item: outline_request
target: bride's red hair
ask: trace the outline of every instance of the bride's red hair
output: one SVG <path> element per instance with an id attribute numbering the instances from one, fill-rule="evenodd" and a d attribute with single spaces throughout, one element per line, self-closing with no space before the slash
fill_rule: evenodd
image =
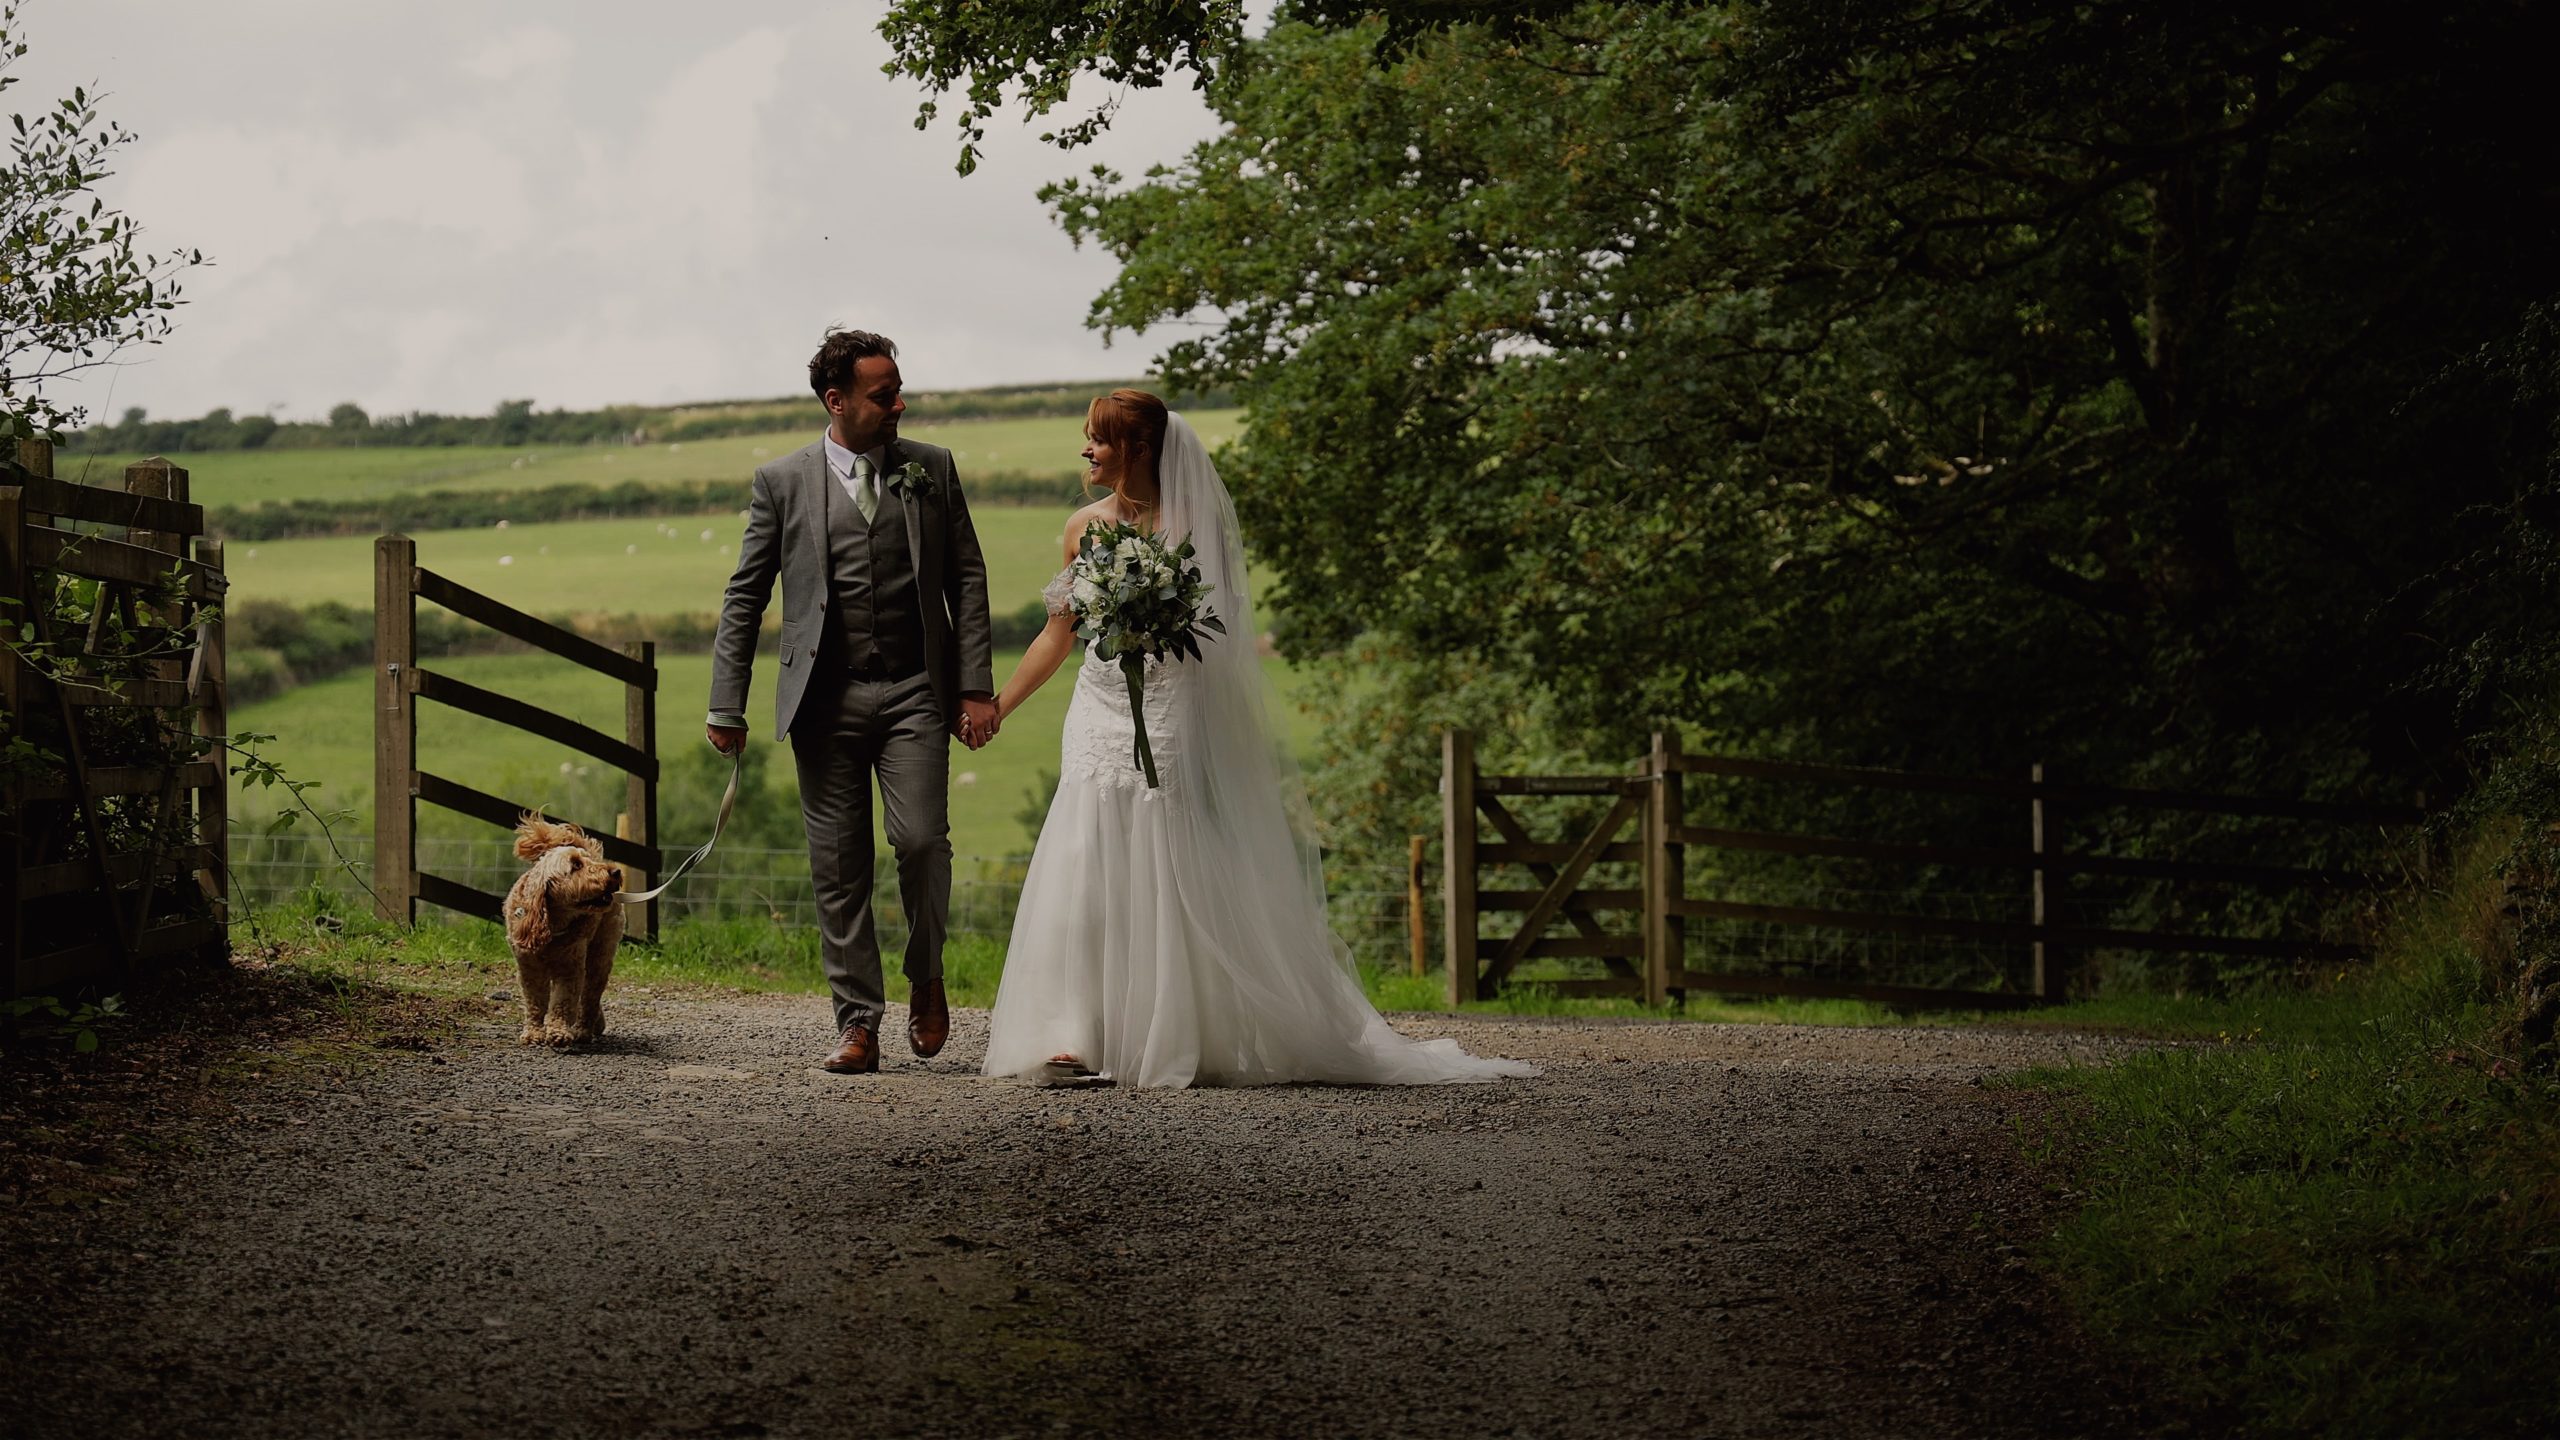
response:
<path id="1" fill-rule="evenodd" d="M 1113 445 L 1126 458 L 1133 447 L 1145 449 L 1147 470 L 1153 472 L 1162 454 L 1169 421 L 1169 409 L 1159 397 L 1141 390 L 1122 388 L 1094 400 L 1089 407 L 1086 425 L 1093 439 Z"/>

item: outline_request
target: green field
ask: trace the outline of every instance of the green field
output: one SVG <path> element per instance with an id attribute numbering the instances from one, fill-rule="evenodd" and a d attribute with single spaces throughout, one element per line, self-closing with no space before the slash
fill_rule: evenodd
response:
<path id="1" fill-rule="evenodd" d="M 598 519 L 418 533 L 421 564 L 517 608 L 541 614 L 670 616 L 712 614 L 735 565 L 743 514 L 724 511 L 673 518 Z M 734 479 L 808 437 L 789 434 L 658 447 L 378 449 L 218 453 L 189 457 L 195 499 L 214 505 L 308 496 L 359 496 L 425 488 Z M 607 827 L 622 804 L 618 778 L 606 767 L 560 746 L 435 705 L 420 719 L 420 767 L 518 801 Z M 235 713 L 234 730 L 277 735 L 265 751 L 295 778 L 319 782 L 311 797 L 322 809 L 355 812 L 346 833 L 369 834 L 374 750 L 369 670 L 322 680 Z M 987 859 L 1024 854 L 1030 841 L 1019 816 L 1045 769 L 1053 769 L 1072 675 L 1061 674 L 983 752 L 953 751 L 951 817 L 956 852 Z M 232 543 L 227 558 L 233 601 L 268 600 L 299 606 L 331 601 L 367 610 L 373 599 L 374 539 L 354 536 Z M 697 653 L 661 659 L 660 749 L 669 769 L 661 802 L 662 837 L 673 846 L 701 839 L 724 771 L 698 736 L 710 659 Z M 619 735 L 624 702 L 620 686 L 546 655 L 428 658 L 432 667 Z M 1068 507 L 987 505 L 973 511 L 988 563 L 992 606 L 1002 614 L 1030 605 L 1057 568 Z M 908 433 L 953 447 L 964 470 L 1074 468 L 1081 426 L 1074 418 L 911 426 Z M 753 695 L 764 778 L 740 842 L 798 845 L 796 785 L 788 751 L 768 739 L 773 663 L 760 660 Z M 428 807 L 420 823 L 428 837 L 489 836 L 490 828 Z M 1240 411 L 1212 411 L 1197 418 L 1213 445 L 1236 433 Z M 272 790 L 243 799 L 243 822 L 263 825 L 284 801 Z M 122 457 L 93 465 L 91 479 L 113 474 Z M 1019 653 L 998 655 L 998 679 L 1011 672 Z M 1295 676 L 1276 666 L 1275 681 L 1285 696 Z M 1285 704 L 1279 719 L 1294 728 L 1304 723 Z M 78 477 L 84 462 L 67 457 L 61 471 Z"/>
<path id="2" fill-rule="evenodd" d="M 420 564 L 511 605 L 537 614 L 654 615 L 714 613 L 736 563 L 736 547 L 745 523 L 739 511 L 692 516 L 574 521 L 418 534 Z M 300 606 L 328 600 L 369 609 L 373 594 L 374 540 L 353 536 L 234 543 L 225 558 L 234 600 L 276 600 Z M 1071 510 L 1065 507 L 988 506 L 972 512 L 988 567 L 992 606 L 1001 614 L 1033 601 L 1059 567 L 1061 537 Z"/>
<path id="3" fill-rule="evenodd" d="M 421 769 L 609 829 L 620 793 L 613 771 L 573 750 L 431 703 L 420 715 L 418 758 Z M 320 782 L 311 798 L 321 809 L 352 809 L 358 817 L 346 833 L 369 835 L 374 744 L 371 673 L 356 670 L 243 709 L 232 718 L 235 731 L 276 735 L 265 751 L 295 778 Z M 963 857 L 996 858 L 1027 853 L 1030 838 L 1017 818 L 1043 769 L 1057 768 L 1058 740 L 1074 678 L 1072 661 L 1010 720 L 994 744 L 976 752 L 953 746 L 950 812 L 955 852 Z M 711 665 L 706 655 L 677 655 L 660 659 L 660 750 L 671 770 L 659 820 L 667 843 L 691 847 L 707 835 L 717 778 L 726 774 L 700 735 Z M 428 659 L 427 667 L 546 708 L 619 736 L 623 731 L 624 697 L 620 685 L 548 655 L 516 654 Z M 777 838 L 797 835 L 797 792 L 788 749 L 770 739 L 775 663 L 759 658 L 751 692 L 752 744 L 767 753 L 764 792 L 740 804 L 766 808 L 755 832 Z M 1294 671 L 1269 661 L 1281 706 L 1274 720 L 1288 727 L 1292 744 L 1304 749 L 1306 721 L 1285 699 L 1295 686 Z M 490 827 L 429 807 L 421 807 L 423 833 L 455 837 L 492 834 Z M 241 825 L 263 825 L 286 802 L 270 789 L 234 801 Z M 1018 662 L 1018 651 L 996 657 L 999 684 Z"/>
<path id="4" fill-rule="evenodd" d="M 705 441 L 630 446 L 538 447 L 363 447 L 340 449 L 218 451 L 169 457 L 189 469 L 192 500 L 210 506 L 250 506 L 272 500 L 355 499 L 434 489 L 482 489 L 636 481 L 652 484 L 744 479 L 757 465 L 814 440 L 824 421 L 813 401 L 807 429 Z M 931 423 L 928 416 L 913 415 L 903 433 L 953 450 L 964 484 L 972 473 L 1002 471 L 1070 477 L 1081 472 L 1081 418 L 1067 417 Z M 116 483 L 132 455 L 65 455 L 57 460 L 60 475 L 93 483 Z M 1234 437 L 1241 425 L 1241 410 L 1202 411 L 1188 416 L 1212 448 Z"/>

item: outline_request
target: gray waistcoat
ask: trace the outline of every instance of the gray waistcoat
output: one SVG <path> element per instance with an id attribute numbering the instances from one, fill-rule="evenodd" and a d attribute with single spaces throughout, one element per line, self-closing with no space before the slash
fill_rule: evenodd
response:
<path id="1" fill-rule="evenodd" d="M 857 507 L 839 489 L 828 505 L 832 632 L 821 662 L 865 674 L 904 676 L 924 668 L 922 621 L 903 502 L 884 486 L 875 519 L 867 528 Z"/>

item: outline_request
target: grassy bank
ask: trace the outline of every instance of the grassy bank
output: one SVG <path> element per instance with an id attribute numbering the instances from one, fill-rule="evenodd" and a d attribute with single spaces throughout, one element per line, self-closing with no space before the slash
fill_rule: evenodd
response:
<path id="1" fill-rule="evenodd" d="M 2455 895 L 2412 907 L 2373 973 L 2337 976 L 2326 988 L 2249 996 L 2191 1012 L 2214 1022 L 2209 1043 L 2140 1056 L 2116 1066 L 2025 1077 L 2066 1102 L 2044 1156 L 2083 1205 L 2052 1240 L 2048 1256 L 2100 1340 L 2137 1352 L 2204 1414 L 2251 1434 L 2390 1437 L 2560 1434 L 2560 1393 L 2548 1384 L 2560 1352 L 2560 1093 L 2548 1078 L 2520 1077 L 2497 1055 L 2462 920 L 2476 886 Z"/>

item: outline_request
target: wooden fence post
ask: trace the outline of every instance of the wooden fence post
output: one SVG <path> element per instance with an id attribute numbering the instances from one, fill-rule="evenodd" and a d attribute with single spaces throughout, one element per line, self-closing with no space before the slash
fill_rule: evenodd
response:
<path id="1" fill-rule="evenodd" d="M 189 500 L 188 472 L 163 458 L 155 457 L 125 467 L 124 488 L 127 493 L 183 502 Z M 186 552 L 187 540 L 179 535 L 136 527 L 126 531 L 127 542 L 177 558 Z M 159 678 L 183 683 L 185 676 L 182 663 L 171 658 L 152 662 L 149 672 Z M 183 600 L 155 618 L 164 623 L 180 618 L 185 609 Z"/>
<path id="2" fill-rule="evenodd" d="M 18 883 L 21 867 L 21 838 L 26 815 L 16 786 L 0 780 L 7 793 L 0 793 L 0 972 L 0 998 L 17 998 L 21 993 L 20 969 L 25 956 Z M 25 512 L 23 487 L 13 484 L 0 488 L 0 597 L 24 604 L 27 598 L 23 565 Z M 12 726 L 23 724 L 24 696 L 20 664 L 14 649 L 0 649 L 0 705 Z M 0 643 L 18 640 L 26 610 L 0 610 Z"/>
<path id="3" fill-rule="evenodd" d="M 139 938 L 150 927 L 151 909 L 159 887 L 160 872 L 177 826 L 173 823 L 181 812 L 192 814 L 193 796 L 181 789 L 175 767 L 168 768 L 150 813 L 147 843 L 139 853 L 144 863 L 136 885 L 129 933 Z M 188 472 L 158 456 L 126 467 L 122 483 L 127 494 L 184 502 L 188 499 Z M 134 587 L 124 591 L 141 617 L 173 631 L 189 627 L 195 617 L 183 593 L 165 602 L 154 600 L 146 588 Z M 126 542 L 176 558 L 184 554 L 189 544 L 183 535 L 133 526 L 125 531 Z M 170 656 L 150 662 L 146 672 L 154 678 L 185 685 L 186 663 Z M 106 588 L 102 586 L 93 622 L 93 643 L 107 617 Z M 158 710 L 149 710 L 149 725 L 173 743 L 177 738 Z"/>
<path id="4" fill-rule="evenodd" d="M 1411 970 L 1414 978 L 1422 978 L 1427 972 L 1428 947 L 1425 885 L 1428 841 L 1426 835 L 1416 834 L 1409 837 L 1408 899 L 1408 930 Z"/>
<path id="5" fill-rule="evenodd" d="M 216 767 L 214 784 L 196 791 L 198 837 L 212 863 L 198 875 L 207 892 L 214 918 L 226 927 L 208 949 L 208 958 L 228 956 L 227 930 L 229 889 L 228 816 L 228 751 L 223 747 L 228 734 L 227 659 L 226 622 L 218 615 L 215 625 L 200 628 L 202 698 L 197 713 L 197 733 L 210 742 L 206 755 Z M 226 581 L 224 542 L 217 539 L 198 539 L 193 545 L 196 562 Z M 217 603 L 221 602 L 226 591 L 216 588 Z"/>
<path id="6" fill-rule="evenodd" d="M 1444 732 L 1444 957 L 1448 973 L 1450 1005 L 1453 1010 L 1477 997 L 1479 919 L 1476 904 L 1476 766 L 1471 734 L 1461 728 Z"/>
<path id="7" fill-rule="evenodd" d="M 186 502 L 189 498 L 189 476 L 187 471 L 160 457 L 154 457 L 125 467 L 124 486 L 127 493 Z M 185 540 L 177 535 L 136 527 L 127 531 L 128 542 L 175 556 L 184 553 Z"/>
<path id="8" fill-rule="evenodd" d="M 2043 792 L 2044 764 L 2037 762 L 2030 765 L 2030 850 L 2035 862 L 2030 870 L 2031 898 L 2030 922 L 2039 937 L 2031 942 L 2031 981 L 2034 995 L 2052 1002 L 2063 998 L 2058 989 L 2061 978 L 2055 966 L 2056 956 L 2042 936 L 2048 924 L 2047 873 L 2041 861 L 2047 850 L 2045 801 Z"/>
<path id="9" fill-rule="evenodd" d="M 2437 875 L 2437 858 L 2434 829 L 2430 819 L 2430 797 L 2427 789 L 2421 788 L 2414 792 L 2413 803 L 2422 818 L 2416 824 L 2415 878 L 2420 885 L 2432 885 Z"/>
<path id="10" fill-rule="evenodd" d="M 1685 883 L 1685 851 L 1676 838 L 1683 821 L 1682 789 L 1678 768 L 1681 743 L 1677 733 L 1657 732 L 1652 736 L 1648 801 L 1645 822 L 1643 1003 L 1650 1007 L 1666 1004 L 1681 992 L 1680 977 L 1685 969 L 1684 922 L 1675 910 Z"/>
<path id="11" fill-rule="evenodd" d="M 383 918 L 405 925 L 414 922 L 416 885 L 414 776 L 416 763 L 416 730 L 412 685 L 416 662 L 414 575 L 416 564 L 415 541 L 394 533 L 378 537 L 376 553 L 374 666 L 376 735 L 374 889 Z"/>
<path id="12" fill-rule="evenodd" d="M 656 759 L 656 673 L 654 641 L 626 642 L 624 653 L 648 669 L 648 684 L 626 684 L 626 740 L 631 746 Z M 627 838 L 654 849 L 658 843 L 658 778 L 635 773 L 628 776 L 627 803 L 632 832 Z M 639 938 L 654 942 L 659 938 L 660 902 L 653 900 L 641 903 L 636 930 Z M 658 883 L 656 870 L 642 877 L 638 888 L 646 889 Z"/>
<path id="13" fill-rule="evenodd" d="M 115 967 L 110 973 L 117 983 L 130 982 L 137 959 L 134 932 L 121 923 L 114 902 L 115 884 L 109 862 L 110 852 L 101 826 L 99 798 L 90 792 L 83 732 L 64 684 L 52 680 L 46 687 L 52 690 L 62 726 L 71 794 L 80 815 L 98 895 L 109 916 L 108 929 Z M 30 639 L 42 643 L 59 639 L 47 618 L 52 608 L 49 598 L 28 594 L 21 616 Z M 18 449 L 20 464 L 38 476 L 55 479 L 52 442 L 39 439 L 20 439 Z M 101 583 L 93 616 L 93 629 L 106 619 L 109 586 Z M 21 521 L 35 520 L 35 514 L 25 514 Z M 45 515 L 43 520 L 49 525 L 56 517 Z"/>

